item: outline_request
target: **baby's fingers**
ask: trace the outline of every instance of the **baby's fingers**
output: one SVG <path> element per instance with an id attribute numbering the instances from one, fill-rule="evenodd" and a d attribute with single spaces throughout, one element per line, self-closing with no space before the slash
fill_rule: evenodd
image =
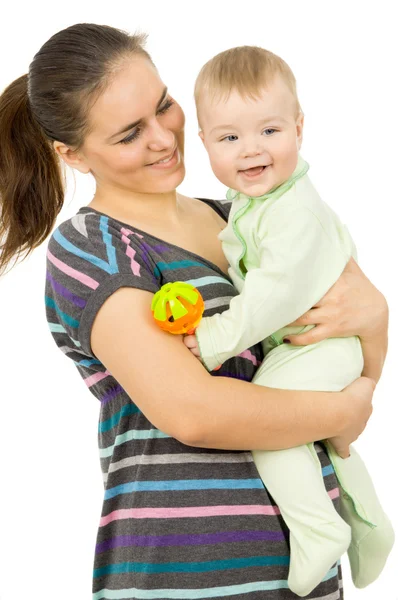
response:
<path id="1" fill-rule="evenodd" d="M 183 337 L 183 341 L 186 346 L 190 349 L 197 347 L 198 345 L 195 335 L 186 335 Z"/>
<path id="2" fill-rule="evenodd" d="M 200 354 L 197 340 L 195 336 L 196 335 L 186 335 L 183 337 L 183 341 L 186 347 L 190 350 L 192 354 L 198 358 L 200 358 Z"/>

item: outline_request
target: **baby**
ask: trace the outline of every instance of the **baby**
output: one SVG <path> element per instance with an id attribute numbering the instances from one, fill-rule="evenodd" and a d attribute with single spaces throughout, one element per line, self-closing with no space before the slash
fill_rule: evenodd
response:
<path id="1" fill-rule="evenodd" d="M 232 300 L 227 311 L 202 320 L 194 335 L 183 338 L 193 353 L 200 356 L 208 371 L 262 340 L 265 357 L 254 378 L 253 383 L 275 388 L 338 391 L 360 376 L 363 368 L 363 357 L 358 337 L 329 339 L 312 345 L 295 347 L 282 343 L 285 336 L 310 329 L 287 326 L 317 303 L 339 277 L 350 257 L 356 258 L 356 248 L 346 228 L 331 209 L 320 198 L 307 176 L 308 165 L 299 154 L 303 129 L 303 116 L 297 96 L 295 78 L 289 67 L 281 58 L 261 48 L 245 46 L 231 49 L 216 56 L 203 67 L 196 81 L 195 94 L 201 138 L 208 153 L 213 171 L 220 181 L 229 187 L 227 197 L 232 203 L 228 224 L 219 236 L 230 265 L 229 274 L 240 294 Z M 299 596 L 306 596 L 318 585 L 332 566 L 347 549 L 354 583 L 358 587 L 365 587 L 376 579 L 381 572 L 394 542 L 394 531 L 379 502 L 369 475 L 360 457 L 351 446 L 349 459 L 340 459 L 329 442 L 325 443 L 340 486 L 342 519 L 336 511 L 324 485 L 321 468 L 313 444 L 280 451 L 253 451 L 253 457 L 263 482 L 277 504 L 290 531 L 291 558 L 288 582 L 289 588 Z"/>

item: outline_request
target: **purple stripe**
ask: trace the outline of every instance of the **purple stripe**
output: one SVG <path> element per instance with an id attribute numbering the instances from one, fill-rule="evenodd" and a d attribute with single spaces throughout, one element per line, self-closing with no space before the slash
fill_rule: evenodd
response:
<path id="1" fill-rule="evenodd" d="M 138 546 L 152 547 L 153 546 L 183 546 L 213 544 L 233 542 L 274 541 L 284 541 L 285 537 L 282 531 L 233 531 L 229 532 L 213 533 L 206 534 L 150 536 L 117 536 L 107 540 L 97 545 L 96 550 L 97 554 L 117 547 Z"/>
<path id="2" fill-rule="evenodd" d="M 122 392 L 124 392 L 124 390 L 119 384 L 107 391 L 107 392 L 103 397 L 100 403 L 105 404 L 112 399 L 117 395 Z"/>
<path id="3" fill-rule="evenodd" d="M 162 245 L 158 245 L 152 246 L 143 241 L 139 243 L 143 251 L 142 254 L 142 258 L 147 268 L 148 272 L 151 276 L 155 283 L 157 283 L 157 276 L 160 276 L 160 272 L 157 266 L 153 269 L 153 263 L 149 257 L 149 253 L 154 250 L 160 254 L 168 251 L 167 246 Z"/>
<path id="4" fill-rule="evenodd" d="M 78 307 L 83 308 L 86 306 L 86 301 L 70 292 L 67 288 L 64 287 L 60 284 L 52 277 L 47 270 L 47 278 L 51 283 L 52 286 L 56 293 L 69 300 Z"/>
<path id="5" fill-rule="evenodd" d="M 226 371 L 225 372 L 222 368 L 218 371 L 213 371 L 212 374 L 213 376 L 228 377 L 250 382 L 252 378 L 248 376 L 243 375 L 239 375 L 239 374 Z"/>

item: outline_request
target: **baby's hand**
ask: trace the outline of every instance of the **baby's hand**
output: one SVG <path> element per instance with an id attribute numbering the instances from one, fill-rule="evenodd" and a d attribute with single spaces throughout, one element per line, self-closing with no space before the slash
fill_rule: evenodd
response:
<path id="1" fill-rule="evenodd" d="M 185 345 L 199 361 L 203 363 L 200 353 L 197 339 L 195 335 L 186 335 L 183 337 L 183 341 Z M 218 371 L 221 367 L 221 365 L 220 365 L 213 369 L 213 371 Z"/>
<path id="2" fill-rule="evenodd" d="M 195 356 L 200 360 L 201 360 L 200 352 L 199 349 L 198 342 L 195 335 L 186 335 L 183 337 L 183 341 L 185 345 L 192 353 Z"/>

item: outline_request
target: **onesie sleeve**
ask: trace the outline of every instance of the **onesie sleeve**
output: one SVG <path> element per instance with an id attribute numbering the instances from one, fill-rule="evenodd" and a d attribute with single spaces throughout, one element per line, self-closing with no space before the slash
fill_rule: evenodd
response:
<path id="1" fill-rule="evenodd" d="M 210 317 L 203 318 L 196 331 L 201 356 L 206 367 L 209 371 L 225 361 L 264 339 L 276 331 L 292 322 L 312 307 L 326 293 L 339 277 L 349 259 L 349 255 L 336 240 L 332 240 L 319 219 L 308 207 L 297 205 L 288 210 L 276 210 L 269 215 L 264 232 L 258 238 L 259 267 L 248 271 L 240 294 L 232 299 L 228 310 Z"/>
<path id="2" fill-rule="evenodd" d="M 160 286 L 156 272 L 156 266 L 152 264 L 145 247 L 143 237 L 104 215 L 97 213 L 78 213 L 75 217 L 64 222 L 53 233 L 47 246 L 47 267 L 45 293 L 46 315 L 50 330 L 57 345 L 64 349 L 95 359 L 90 342 L 91 330 L 96 315 L 106 299 L 121 287 L 132 287 L 156 293 Z"/>

